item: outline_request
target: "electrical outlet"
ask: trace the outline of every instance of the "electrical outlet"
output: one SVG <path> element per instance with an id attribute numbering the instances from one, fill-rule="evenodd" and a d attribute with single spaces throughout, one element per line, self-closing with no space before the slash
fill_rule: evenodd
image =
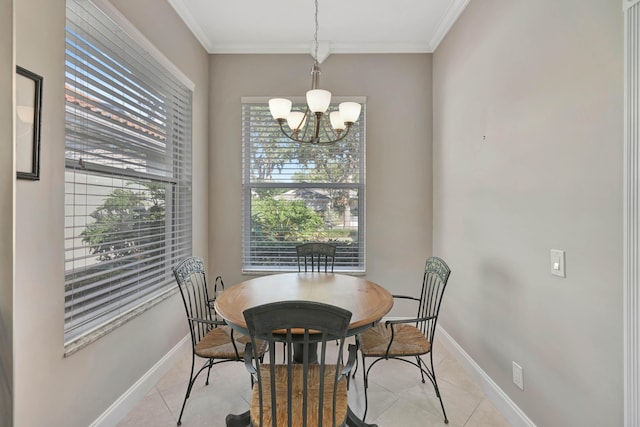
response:
<path id="1" fill-rule="evenodd" d="M 523 368 L 515 362 L 512 362 L 512 371 L 513 382 L 516 386 L 522 390 L 524 390 L 523 375 Z"/>

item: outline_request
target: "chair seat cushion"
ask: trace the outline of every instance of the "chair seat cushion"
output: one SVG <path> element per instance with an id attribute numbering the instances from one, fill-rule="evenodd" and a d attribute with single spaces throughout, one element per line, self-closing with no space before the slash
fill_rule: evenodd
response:
<path id="1" fill-rule="evenodd" d="M 263 420 L 260 424 L 260 409 L 259 390 L 257 381 L 253 386 L 250 410 L 252 426 L 272 426 L 271 377 L 268 365 L 260 367 L 263 396 Z M 276 380 L 277 426 L 288 426 L 287 387 L 287 365 L 277 365 L 275 372 Z M 320 380 L 320 365 L 310 365 L 308 373 L 309 394 L 307 404 L 307 423 L 314 426 L 318 425 L 319 386 Z M 302 426 L 303 398 L 303 365 L 293 365 L 292 400 L 292 426 Z M 333 426 L 333 397 L 335 365 L 325 365 L 325 372 L 322 426 Z M 342 380 L 338 384 L 336 399 L 336 425 L 343 425 L 347 415 L 348 399 L 346 381 Z"/>
<path id="2" fill-rule="evenodd" d="M 228 326 L 220 326 L 208 332 L 196 345 L 194 350 L 196 355 L 204 358 L 227 359 L 235 359 L 236 355 L 231 338 L 231 328 Z M 240 358 L 243 358 L 244 349 L 245 345 L 250 342 L 250 338 L 238 333 L 234 333 L 235 343 Z M 263 341 L 259 341 L 258 346 L 258 354 L 263 355 L 266 350 L 267 343 Z"/>
<path id="3" fill-rule="evenodd" d="M 388 352 L 388 356 L 395 357 L 413 356 L 427 354 L 431 349 L 431 344 L 419 329 L 412 325 L 402 324 L 393 324 L 394 332 L 393 342 Z M 361 334 L 359 339 L 361 350 L 365 357 L 383 357 L 387 356 L 387 350 L 391 337 L 392 330 L 390 325 L 386 327 L 384 323 L 379 323 L 372 328 L 367 330 Z"/>

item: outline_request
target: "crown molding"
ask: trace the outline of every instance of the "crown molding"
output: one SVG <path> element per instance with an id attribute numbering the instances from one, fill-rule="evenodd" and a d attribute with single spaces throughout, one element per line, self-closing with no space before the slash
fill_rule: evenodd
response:
<path id="1" fill-rule="evenodd" d="M 202 45 L 208 53 L 212 53 L 214 43 L 207 37 L 206 33 L 198 23 L 185 4 L 183 0 L 168 0 L 169 3 L 184 22 L 197 39 Z"/>
<path id="2" fill-rule="evenodd" d="M 448 9 L 440 25 L 436 31 L 432 39 L 430 40 L 431 52 L 435 51 L 448 32 L 454 24 L 460 15 L 464 10 L 470 1 L 471 0 L 455 0 Z"/>
<path id="3" fill-rule="evenodd" d="M 401 43 L 387 42 L 356 42 L 330 43 L 326 56 L 332 53 L 339 54 L 364 54 L 368 53 L 376 54 L 411 53 L 433 53 L 468 4 L 471 0 L 452 0 L 435 34 L 431 39 L 420 42 Z M 169 3 L 209 54 L 310 54 L 314 42 L 294 43 L 222 43 L 210 39 L 205 31 L 198 23 L 193 14 L 186 5 L 185 0 L 168 0 Z M 640 1 L 640 0 L 622 0 L 626 1 Z"/>
<path id="4" fill-rule="evenodd" d="M 243 43 L 214 43 L 208 47 L 205 46 L 209 54 L 311 54 L 310 46 L 311 42 L 307 43 L 263 43 L 259 44 Z M 331 54 L 365 54 L 369 53 L 373 54 L 394 53 L 433 53 L 430 43 L 330 43 L 328 53 Z"/>

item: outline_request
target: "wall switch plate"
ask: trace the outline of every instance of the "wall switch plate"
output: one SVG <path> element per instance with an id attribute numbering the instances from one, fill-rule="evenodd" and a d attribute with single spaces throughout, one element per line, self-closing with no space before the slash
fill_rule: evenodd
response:
<path id="1" fill-rule="evenodd" d="M 523 377 L 523 368 L 515 362 L 512 362 L 512 374 L 513 382 L 516 386 L 522 390 L 524 390 Z"/>
<path id="2" fill-rule="evenodd" d="M 565 266 L 565 251 L 559 250 L 551 249 L 550 256 L 551 270 L 551 274 L 557 276 L 562 277 L 566 277 Z"/>

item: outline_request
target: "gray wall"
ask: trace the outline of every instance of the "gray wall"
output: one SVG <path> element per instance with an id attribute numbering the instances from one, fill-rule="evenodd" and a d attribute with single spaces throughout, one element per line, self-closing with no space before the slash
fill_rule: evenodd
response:
<path id="1" fill-rule="evenodd" d="M 518 1 L 483 0 L 470 3 L 434 55 L 434 252 L 448 261 L 453 269 L 441 323 L 463 348 L 538 426 L 619 426 L 623 424 L 622 253 L 623 50 L 623 16 L 620 1 Z M 550 252 L 550 248 L 566 250 L 567 278 L 550 276 Z M 516 388 L 511 382 L 511 361 L 524 367 L 524 392 Z"/>
<path id="2" fill-rule="evenodd" d="M 51 426 L 84 427 L 90 424 L 187 334 L 184 310 L 179 295 L 174 296 L 92 344 L 67 358 L 63 358 L 64 270 L 64 53 L 65 0 L 23 0 L 15 2 L 16 22 L 16 63 L 44 76 L 42 124 L 41 181 L 32 182 L 19 180 L 16 188 L 15 319 L 15 426 Z M 118 0 L 113 3 L 195 84 L 193 133 L 194 149 L 194 252 L 206 254 L 207 248 L 203 237 L 206 233 L 207 184 L 206 180 L 207 134 L 208 63 L 206 53 L 166 1 L 143 0 L 134 2 Z M 162 19 L 149 19 L 149 9 Z"/>
<path id="3" fill-rule="evenodd" d="M 419 283 L 424 260 L 432 251 L 448 260 L 453 271 L 442 320 L 443 326 L 537 425 L 622 425 L 621 213 L 622 209 L 622 12 L 617 2 L 510 2 L 489 0 L 471 3 L 433 57 L 429 55 L 332 55 L 324 62 L 321 86 L 338 95 L 367 95 L 367 276 L 395 292 L 412 292 Z M 63 279 L 64 65 L 64 0 L 24 0 L 16 3 L 16 62 L 44 76 L 44 97 L 41 182 L 17 181 L 15 277 L 15 424 L 22 426 L 61 425 L 88 426 L 187 333 L 178 295 L 168 300 L 95 343 L 66 359 L 62 357 Z M 194 82 L 194 252 L 208 259 L 210 274 L 223 273 L 228 284 L 242 280 L 240 247 L 241 177 L 240 97 L 245 96 L 301 95 L 309 88 L 310 55 L 207 55 L 166 2 L 114 0 L 115 5 Z M 0 234 L 2 298 L 11 294 L 11 236 Z M 549 276 L 550 248 L 567 250 L 567 279 Z M 13 172 L 4 167 L 0 176 L 0 206 L 12 206 Z M 525 367 L 525 392 L 510 383 L 512 359 Z M 0 67 L 0 99 L 7 99 L 7 70 Z M 0 209 L 1 232 L 13 221 L 10 209 Z M 7 142 L 6 126 L 0 126 L 0 141 Z M 1 41 L 10 32 L 3 20 Z M 2 306 L 3 323 L 12 314 Z M 11 55 L 0 49 L 3 65 Z M 163 19 L 148 19 L 150 10 Z M 9 106 L 0 103 L 1 118 Z M 3 0 L 1 19 L 9 4 Z"/>
<path id="4" fill-rule="evenodd" d="M 15 65 L 13 58 L 13 0 L 0 0 L 0 184 L 0 424 L 9 426 L 13 424 L 13 247 L 14 179 L 15 173 L 13 165 L 13 80 Z"/>
<path id="5" fill-rule="evenodd" d="M 421 281 L 424 261 L 431 252 L 432 175 L 431 170 L 431 55 L 330 55 L 322 65 L 321 88 L 329 90 L 336 96 L 367 96 L 366 151 L 366 235 L 367 277 L 382 284 L 392 291 L 414 291 Z M 223 274 L 228 284 L 247 279 L 241 274 L 241 96 L 303 96 L 310 87 L 310 69 L 313 61 L 311 55 L 210 55 L 210 129 L 211 141 L 209 179 L 210 184 L 209 225 L 210 260 L 215 272 Z"/>

